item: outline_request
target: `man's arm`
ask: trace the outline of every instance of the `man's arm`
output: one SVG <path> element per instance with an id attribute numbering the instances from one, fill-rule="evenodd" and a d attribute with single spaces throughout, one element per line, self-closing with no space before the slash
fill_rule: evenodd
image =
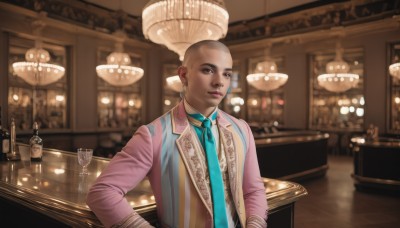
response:
<path id="1" fill-rule="evenodd" d="M 246 122 L 242 121 L 244 123 L 248 141 L 248 149 L 246 153 L 243 182 L 243 189 L 245 208 L 246 208 L 247 224 L 248 227 L 265 227 L 268 225 L 266 223 L 268 207 L 266 197 L 266 193 L 264 185 L 260 173 L 255 144 L 253 135 L 250 128 Z"/>
<path id="2" fill-rule="evenodd" d="M 153 153 L 151 137 L 147 127 L 141 126 L 123 149 L 114 156 L 106 168 L 102 172 L 88 192 L 86 203 L 102 223 L 107 227 L 139 227 L 134 224 L 150 225 L 135 212 L 125 198 L 125 194 L 136 186 L 147 174 L 151 168 L 153 163 Z"/>

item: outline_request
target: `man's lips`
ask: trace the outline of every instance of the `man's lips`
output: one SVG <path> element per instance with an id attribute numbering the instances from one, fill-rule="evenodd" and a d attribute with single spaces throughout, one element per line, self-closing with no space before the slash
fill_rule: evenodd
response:
<path id="1" fill-rule="evenodd" d="M 220 92 L 216 91 L 211 91 L 213 92 L 207 92 L 210 94 L 216 96 L 222 96 L 224 95 Z"/>

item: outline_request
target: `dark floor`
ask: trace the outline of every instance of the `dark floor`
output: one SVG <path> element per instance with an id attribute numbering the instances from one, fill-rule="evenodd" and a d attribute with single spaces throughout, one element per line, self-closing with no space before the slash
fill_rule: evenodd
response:
<path id="1" fill-rule="evenodd" d="M 329 168 L 325 177 L 299 183 L 307 189 L 308 195 L 296 202 L 295 207 L 295 228 L 400 228 L 400 196 L 381 193 L 371 193 L 356 191 L 351 176 L 353 169 L 352 157 L 343 155 L 329 155 L 328 160 Z"/>

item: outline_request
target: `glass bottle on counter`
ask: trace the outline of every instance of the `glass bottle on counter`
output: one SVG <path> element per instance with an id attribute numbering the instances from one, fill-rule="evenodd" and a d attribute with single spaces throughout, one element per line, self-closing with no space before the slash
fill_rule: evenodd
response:
<path id="1" fill-rule="evenodd" d="M 19 161 L 21 160 L 21 156 L 19 152 L 19 148 L 16 144 L 16 131 L 15 122 L 14 118 L 11 118 L 10 133 L 10 150 L 8 154 L 8 160 L 11 161 Z"/>
<path id="2" fill-rule="evenodd" d="M 31 161 L 35 161 L 39 162 L 42 161 L 43 140 L 39 137 L 38 132 L 38 126 L 37 122 L 34 122 L 33 127 L 33 135 L 30 140 L 30 149 Z"/>
<path id="3" fill-rule="evenodd" d="M 6 161 L 8 160 L 7 156 L 9 151 L 10 145 L 10 137 L 6 129 L 3 130 L 1 120 L 1 106 L 0 109 L 0 154 L 0 161 Z"/>

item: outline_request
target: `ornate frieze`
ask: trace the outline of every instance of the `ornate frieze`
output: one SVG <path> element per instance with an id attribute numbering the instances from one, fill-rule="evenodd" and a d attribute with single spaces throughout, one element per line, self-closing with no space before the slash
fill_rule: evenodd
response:
<path id="1" fill-rule="evenodd" d="M 114 11 L 81 1 L 46 0 L 1 0 L 4 2 L 22 7 L 37 12 L 46 12 L 48 17 L 88 28 L 101 32 L 111 34 L 118 29 L 123 29 L 129 37 L 140 40 L 145 41 L 145 39 L 142 32 L 141 17 L 129 15 L 122 11 Z"/>
<path id="2" fill-rule="evenodd" d="M 229 44 L 239 43 L 263 39 L 279 37 L 295 34 L 310 32 L 340 26 L 346 26 L 359 24 L 392 17 L 396 15 L 400 15 L 400 0 L 353 0 L 351 1 L 339 1 L 336 3 L 323 3 L 319 2 L 315 3 L 317 6 L 310 4 L 308 6 L 313 8 L 301 9 L 292 9 L 288 11 L 280 12 L 253 19 L 230 23 L 227 36 L 222 40 Z M 48 17 L 67 22 L 102 32 L 111 34 L 122 27 L 130 37 L 139 40 L 148 41 L 143 37 L 141 16 L 136 16 L 128 15 L 122 11 L 114 11 L 81 1 L 43 0 L 1 0 L 4 2 L 15 5 L 38 12 L 46 12 Z"/>
<path id="3" fill-rule="evenodd" d="M 269 38 L 280 37 L 295 34 L 303 33 L 340 26 L 346 26 L 359 24 L 368 22 L 392 17 L 400 14 L 400 0 L 392 0 L 388 1 L 382 0 L 354 0 L 350 1 L 340 2 L 311 8 L 294 12 L 285 12 L 273 14 L 247 21 L 236 22 L 229 25 L 228 34 L 223 40 L 228 43 L 239 43 Z"/>

